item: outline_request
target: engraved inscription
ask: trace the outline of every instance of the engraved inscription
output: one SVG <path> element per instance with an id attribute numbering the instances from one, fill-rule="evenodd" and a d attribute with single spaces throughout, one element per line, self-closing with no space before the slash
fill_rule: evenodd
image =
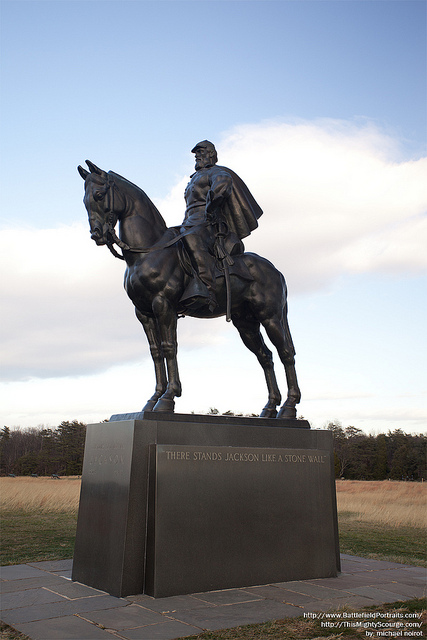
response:
<path id="1" fill-rule="evenodd" d="M 300 455 L 292 454 L 291 455 L 287 454 L 282 457 L 281 455 L 278 456 L 279 462 L 304 463 L 308 462 L 309 463 L 320 463 L 322 464 L 326 462 L 327 456 L 325 455 L 316 455 L 304 454 Z"/>
<path id="2" fill-rule="evenodd" d="M 119 442 L 113 442 L 109 443 L 100 443 L 93 446 L 93 449 L 123 449 L 124 447 L 123 443 Z"/>
<path id="3" fill-rule="evenodd" d="M 220 452 L 204 452 L 196 451 L 194 452 L 193 453 L 193 459 L 196 460 L 222 461 L 222 453 Z"/>
<path id="4" fill-rule="evenodd" d="M 92 455 L 89 461 L 89 464 L 102 465 L 106 464 L 110 464 L 115 465 L 124 463 L 124 456 L 121 454 L 98 454 L 96 455 Z"/>
<path id="5" fill-rule="evenodd" d="M 239 452 L 235 453 L 227 453 L 225 459 L 226 461 L 239 462 L 259 462 L 260 458 L 260 454 L 256 453 L 246 453 Z"/>
<path id="6" fill-rule="evenodd" d="M 125 454 L 121 453 L 115 453 L 114 450 L 119 449 L 123 449 L 123 445 L 119 444 L 105 445 L 107 444 L 102 444 L 93 448 L 96 452 L 91 452 L 86 473 L 93 476 L 98 474 L 97 470 L 104 469 L 107 471 L 108 475 L 118 479 L 124 476 Z M 109 454 L 108 449 L 113 450 L 113 452 Z M 104 452 L 98 452 L 99 449 L 103 450 Z"/>
<path id="7" fill-rule="evenodd" d="M 186 447 L 181 449 L 175 448 L 160 452 L 160 455 L 166 455 L 167 460 L 174 461 L 215 462 L 240 463 L 295 464 L 324 464 L 328 462 L 329 458 L 329 454 L 324 451 L 314 451 L 310 454 L 308 451 L 279 449 L 275 450 L 256 449 L 249 450 L 247 449 L 239 450 L 229 447 L 213 448 L 215 447 L 204 447 L 203 450 L 192 447 Z"/>
<path id="8" fill-rule="evenodd" d="M 190 452 L 178 451 L 167 451 L 167 459 L 170 460 L 190 460 Z"/>

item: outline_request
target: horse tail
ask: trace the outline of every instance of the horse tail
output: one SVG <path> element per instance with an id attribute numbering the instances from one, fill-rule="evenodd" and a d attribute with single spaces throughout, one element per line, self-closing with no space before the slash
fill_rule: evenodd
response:
<path id="1" fill-rule="evenodd" d="M 288 351 L 291 356 L 295 356 L 296 352 L 290 331 L 288 320 L 288 313 L 287 290 L 287 286 L 286 281 L 282 273 L 280 271 L 279 273 L 281 277 L 283 295 L 282 302 L 282 312 L 281 323 L 283 330 L 285 338 Z"/>

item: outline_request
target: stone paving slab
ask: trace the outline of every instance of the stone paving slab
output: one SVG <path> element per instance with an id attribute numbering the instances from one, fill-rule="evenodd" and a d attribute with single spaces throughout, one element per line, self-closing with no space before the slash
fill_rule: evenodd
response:
<path id="1" fill-rule="evenodd" d="M 9 610 L 2 612 L 2 620 L 12 626 L 16 623 L 22 623 L 61 617 L 65 616 L 121 606 L 125 606 L 129 604 L 126 600 L 117 598 L 105 594 L 95 598 L 85 598 L 74 600 L 64 600 L 48 604 L 35 605 Z"/>
<path id="2" fill-rule="evenodd" d="M 413 572 L 413 573 L 418 574 L 421 576 L 423 576 L 427 581 L 427 569 L 423 567 L 419 567 L 413 566 L 411 568 Z"/>
<path id="3" fill-rule="evenodd" d="M 233 589 L 229 589 L 227 590 L 193 594 L 195 598 L 209 604 L 220 605 L 228 605 L 242 603 L 261 599 L 255 595 L 245 590 Z"/>
<path id="4" fill-rule="evenodd" d="M 386 590 L 385 589 L 369 586 L 364 587 L 357 587 L 351 590 L 352 593 L 374 599 L 379 602 L 383 603 L 403 600 L 408 599 L 403 596 Z"/>
<path id="5" fill-rule="evenodd" d="M 306 594 L 302 594 L 295 591 L 289 591 L 285 589 L 280 588 L 283 594 L 283 596 L 279 601 L 285 604 L 292 604 L 293 606 L 297 606 L 302 607 L 311 602 L 316 601 L 320 602 L 320 598 L 316 598 L 315 596 Z"/>
<path id="6" fill-rule="evenodd" d="M 297 616 L 301 615 L 301 610 L 296 607 L 264 599 L 256 601 L 236 604 L 234 605 L 222 605 L 217 608 L 208 608 L 176 613 L 175 617 L 179 620 L 190 624 L 201 629 L 216 630 L 248 624 L 264 622 L 270 620 L 278 619 L 290 616 Z"/>
<path id="7" fill-rule="evenodd" d="M 1 607 L 2 611 L 51 603 L 63 600 L 62 596 L 46 589 L 42 588 L 36 588 L 34 589 L 28 589 L 24 591 L 17 591 L 2 595 L 1 600 Z"/>
<path id="8" fill-rule="evenodd" d="M 355 562 L 343 560 L 341 562 L 341 571 L 347 573 L 364 572 L 370 570 L 370 566 L 368 562 Z"/>
<path id="9" fill-rule="evenodd" d="M 0 568 L 0 574 L 1 580 L 14 580 L 28 578 L 36 578 L 45 575 L 42 570 L 34 566 L 24 564 L 22 565 L 16 565 L 4 566 Z"/>
<path id="10" fill-rule="evenodd" d="M 197 608 L 203 608 L 209 605 L 208 603 L 191 595 L 183 596 L 174 596 L 157 599 L 144 595 L 139 595 L 135 596 L 129 596 L 127 599 L 143 606 L 150 610 L 165 614 L 169 614 L 181 610 L 191 610 Z"/>
<path id="11" fill-rule="evenodd" d="M 187 624 L 173 620 L 159 624 L 122 631 L 120 635 L 127 640 L 175 640 L 173 639 L 189 636 L 196 635 L 201 632 L 200 628 L 193 627 Z"/>
<path id="12" fill-rule="evenodd" d="M 324 586 L 329 588 L 346 589 L 349 587 L 355 587 L 367 584 L 367 579 L 370 583 L 374 584 L 376 580 L 375 572 L 372 572 L 368 578 L 367 572 L 360 572 L 355 574 L 341 573 L 337 578 L 326 578 L 310 580 L 310 584 L 320 586 Z M 377 581 L 382 581 L 385 579 L 381 578 Z"/>
<path id="13" fill-rule="evenodd" d="M 66 560 L 52 561 L 44 561 L 33 563 L 28 563 L 28 566 L 36 567 L 45 571 L 50 571 L 54 572 L 63 571 L 71 571 L 73 562 L 72 559 L 64 559 Z"/>
<path id="14" fill-rule="evenodd" d="M 374 584 L 395 581 L 406 584 L 421 584 L 426 581 L 422 576 L 405 568 L 400 571 L 396 569 L 385 570 L 383 571 L 367 572 L 366 577 L 366 583 L 374 585 Z"/>
<path id="15" fill-rule="evenodd" d="M 96 589 L 82 584 L 62 579 L 59 576 L 54 584 L 44 585 L 46 589 L 54 592 L 64 597 L 71 599 L 75 599 L 85 597 L 90 597 L 94 596 L 105 595 L 105 592 Z"/>
<path id="16" fill-rule="evenodd" d="M 363 564 L 368 563 L 371 568 L 378 566 L 381 568 L 391 568 L 393 567 L 398 568 L 402 568 L 407 567 L 412 569 L 417 568 L 413 565 L 382 560 L 369 559 L 362 557 L 341 553 L 340 556 L 342 561 L 348 561 L 361 563 Z"/>
<path id="17" fill-rule="evenodd" d="M 96 589 L 69 580 L 72 560 L 32 563 L 1 568 L 2 620 L 28 636 L 33 640 L 169 640 L 198 634 L 207 629 L 214 630 L 302 615 L 306 612 L 325 612 L 346 605 L 357 608 L 425 596 L 426 584 L 426 569 L 413 566 L 349 556 L 342 554 L 343 572 L 337 577 L 279 583 L 157 599 L 144 595 L 136 595 L 125 598 L 116 598 Z"/>
<path id="18" fill-rule="evenodd" d="M 286 604 L 290 603 L 290 599 L 292 598 L 292 605 L 299 605 L 313 599 L 310 596 L 299 594 L 295 592 L 288 592 L 287 590 L 272 584 L 273 585 L 269 585 L 254 587 L 250 587 L 245 590 L 255 595 L 256 595 L 260 598 L 265 598 Z"/>
<path id="19" fill-rule="evenodd" d="M 113 640 L 114 637 L 108 632 L 76 616 L 64 616 L 64 617 L 22 624 L 15 624 L 13 627 L 33 640 Z"/>
<path id="20" fill-rule="evenodd" d="M 46 573 L 44 575 L 32 578 L 26 578 L 14 580 L 5 580 L 0 582 L 0 590 L 2 594 L 18 591 L 24 591 L 28 589 L 43 587 L 52 588 L 60 588 L 65 583 L 64 579 L 59 576 Z"/>
<path id="21" fill-rule="evenodd" d="M 349 594 L 341 599 L 319 600 L 306 602 L 301 608 L 301 613 L 298 615 L 303 615 L 304 612 L 308 613 L 311 612 L 327 612 L 344 606 L 348 606 L 356 608 L 362 608 L 366 606 L 378 605 L 382 604 L 382 602 L 369 598 L 352 594 Z"/>
<path id="22" fill-rule="evenodd" d="M 68 579 L 71 580 L 72 575 L 72 571 L 67 571 L 59 570 L 61 571 L 57 571 L 53 572 L 54 574 Z"/>
<path id="23" fill-rule="evenodd" d="M 312 584 L 308 581 L 297 581 L 299 582 L 291 581 L 293 582 L 281 583 L 275 583 L 275 586 L 281 587 L 287 591 L 309 596 L 312 601 L 313 598 L 326 599 L 332 599 L 341 597 L 342 590 L 338 589 L 329 588 L 329 586 L 321 586 Z M 291 597 L 291 603 L 292 601 L 292 595 Z"/>
<path id="24" fill-rule="evenodd" d="M 166 620 L 162 614 L 151 611 L 137 604 L 129 604 L 127 607 L 115 608 L 86 613 L 85 618 L 90 620 L 105 627 L 120 630 L 163 623 Z"/>
<path id="25" fill-rule="evenodd" d="M 381 585 L 383 589 L 390 592 L 398 594 L 407 598 L 420 598 L 424 596 L 426 592 L 426 588 L 421 585 L 419 586 L 400 584 L 396 582 L 391 582 L 389 583 L 384 583 Z"/>

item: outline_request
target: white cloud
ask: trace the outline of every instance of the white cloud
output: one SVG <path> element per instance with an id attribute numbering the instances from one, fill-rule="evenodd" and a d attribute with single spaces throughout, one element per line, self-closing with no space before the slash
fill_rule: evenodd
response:
<path id="1" fill-rule="evenodd" d="M 426 180 L 427 158 L 410 161 L 398 159 L 398 143 L 371 125 L 328 121 L 266 124 L 239 127 L 227 133 L 217 145 L 219 164 L 230 166 L 244 179 L 264 211 L 259 227 L 246 242 L 246 247 L 272 260 L 285 276 L 293 294 L 327 287 L 336 277 L 346 273 L 383 272 L 402 275 L 419 273 L 427 267 L 426 240 L 427 185 Z M 122 286 L 124 264 L 113 258 L 106 248 L 96 248 L 85 225 L 52 229 L 10 228 L 2 232 L 2 293 L 4 318 L 1 332 L 3 372 L 4 379 L 23 379 L 34 376 L 47 377 L 90 374 L 121 363 L 138 362 L 149 357 L 145 337 Z M 187 319 L 179 325 L 180 349 L 223 342 L 226 330 L 223 321 L 203 323 Z M 180 224 L 184 210 L 183 190 L 189 177 L 183 177 L 163 200 L 155 202 L 169 224 Z"/>
<path id="2" fill-rule="evenodd" d="M 113 258 L 106 247 L 97 248 L 90 239 L 88 229 L 84 224 L 54 229 L 21 228 L 2 230 L 3 251 L 0 257 L 0 269 L 4 276 L 1 281 L 2 306 L 1 311 L 1 380 L 20 380 L 28 378 L 91 374 L 124 362 L 137 362 L 150 357 L 146 337 L 134 314 L 134 308 L 123 288 L 124 263 Z M 179 325 L 180 344 L 196 348 L 207 343 L 214 344 L 221 341 L 221 333 L 212 331 L 212 321 L 195 333 L 193 319 Z"/>
<path id="3" fill-rule="evenodd" d="M 294 292 L 317 289 L 328 285 L 331 279 L 341 274 L 377 271 L 406 274 L 418 273 L 427 267 L 427 258 L 425 250 L 427 236 L 426 218 L 427 210 L 427 158 L 416 160 L 399 160 L 398 143 L 372 125 L 322 120 L 312 123 L 281 124 L 276 122 L 242 126 L 226 134 L 217 147 L 220 163 L 234 169 L 245 181 L 264 211 L 257 230 L 245 241 L 246 247 L 271 259 L 284 273 Z M 164 201 L 158 203 L 160 211 L 182 211 L 182 192 L 185 185 L 184 179 Z"/>
<path id="4" fill-rule="evenodd" d="M 345 272 L 396 271 L 403 273 L 415 273 L 427 268 L 426 250 L 427 230 L 424 217 L 427 213 L 427 158 L 416 161 L 398 161 L 397 143 L 371 125 L 349 124 L 331 121 L 313 123 L 285 124 L 267 123 L 263 125 L 241 127 L 225 139 L 220 161 L 232 167 L 243 177 L 264 209 L 259 228 L 246 243 L 248 247 L 269 257 L 283 270 L 294 292 L 303 289 L 313 289 L 327 285 L 330 279 Z"/>
<path id="5" fill-rule="evenodd" d="M 3 252 L 1 258 L 2 273 L 7 274 L 2 280 L 3 297 L 2 314 L 2 364 L 3 378 L 12 379 L 34 376 L 49 376 L 75 374 L 102 369 L 114 363 L 116 356 L 130 360 L 135 359 L 135 340 L 137 323 L 132 316 L 132 306 L 122 291 L 123 267 L 104 252 L 96 252 L 85 227 L 74 226 L 46 230 L 23 228 L 2 231 Z M 141 335 L 141 353 L 146 344 Z"/>

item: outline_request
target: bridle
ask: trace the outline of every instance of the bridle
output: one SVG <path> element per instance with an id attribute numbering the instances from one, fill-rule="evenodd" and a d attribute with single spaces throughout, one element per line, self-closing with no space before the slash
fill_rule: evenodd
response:
<path id="1" fill-rule="evenodd" d="M 119 238 L 115 232 L 115 228 L 118 218 L 114 210 L 114 193 L 116 186 L 111 176 L 108 176 L 107 189 L 105 197 L 105 212 L 107 216 L 106 220 L 107 226 L 107 239 L 106 244 L 112 254 L 118 259 L 125 260 L 124 256 L 118 253 L 115 248 L 114 244 L 118 245 L 122 251 L 130 250 L 130 247 Z"/>
<path id="2" fill-rule="evenodd" d="M 112 177 L 108 174 L 107 181 L 107 188 L 105 196 L 105 206 L 104 211 L 106 215 L 106 224 L 107 228 L 106 237 L 106 244 L 112 254 L 118 259 L 125 260 L 124 256 L 117 252 L 114 246 L 115 243 L 123 251 L 127 251 L 135 253 L 148 253 L 164 249 L 174 245 L 183 237 L 192 233 L 200 227 L 209 225 L 210 221 L 203 221 L 179 233 L 166 243 L 158 244 L 152 247 L 146 248 L 131 248 L 117 236 L 115 229 L 118 217 L 114 210 L 114 193 L 117 188 Z"/>

